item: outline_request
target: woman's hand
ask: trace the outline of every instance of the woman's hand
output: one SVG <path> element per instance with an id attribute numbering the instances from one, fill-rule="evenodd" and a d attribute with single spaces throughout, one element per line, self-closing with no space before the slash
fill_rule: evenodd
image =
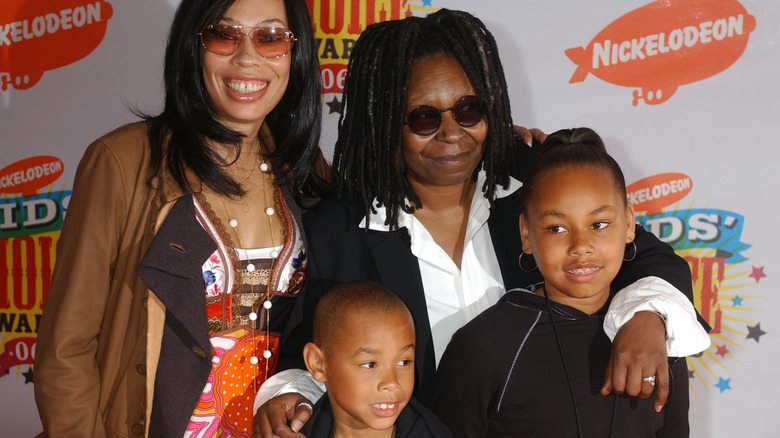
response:
<path id="1" fill-rule="evenodd" d="M 312 415 L 312 403 L 300 394 L 294 393 L 287 393 L 272 398 L 258 408 L 253 420 L 253 438 L 306 438 L 299 431 Z"/>
<path id="2" fill-rule="evenodd" d="M 524 127 L 515 125 L 513 127 L 513 131 L 516 138 L 521 138 L 525 144 L 531 147 L 533 139 L 536 139 L 540 143 L 544 142 L 547 137 L 547 135 L 539 129 L 535 128 L 528 129 Z"/>
<path id="3" fill-rule="evenodd" d="M 666 336 L 664 322 L 655 312 L 641 311 L 635 314 L 632 319 L 622 326 L 613 340 L 611 355 L 606 369 L 604 385 L 601 390 L 601 395 L 607 395 L 614 391 L 618 394 L 626 394 L 644 399 L 648 399 L 656 386 L 657 390 L 655 405 L 655 410 L 660 412 L 667 399 L 669 391 L 669 375 L 665 341 Z M 647 378 L 654 375 L 654 385 L 649 382 Z"/>

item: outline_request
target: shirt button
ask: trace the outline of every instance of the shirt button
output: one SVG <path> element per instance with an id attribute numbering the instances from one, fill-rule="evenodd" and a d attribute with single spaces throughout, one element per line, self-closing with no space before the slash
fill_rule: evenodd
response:
<path id="1" fill-rule="evenodd" d="M 131 430 L 131 431 L 134 435 L 139 436 L 143 435 L 144 431 L 144 427 L 142 424 L 136 423 L 132 425 Z"/>
<path id="2" fill-rule="evenodd" d="M 145 365 L 141 364 L 139 364 L 136 366 L 136 370 L 139 374 L 144 375 L 146 374 L 146 369 Z"/>
<path id="3" fill-rule="evenodd" d="M 195 354 L 201 357 L 206 357 L 206 354 L 201 348 L 197 347 L 193 347 L 193 349 L 192 349 Z"/>

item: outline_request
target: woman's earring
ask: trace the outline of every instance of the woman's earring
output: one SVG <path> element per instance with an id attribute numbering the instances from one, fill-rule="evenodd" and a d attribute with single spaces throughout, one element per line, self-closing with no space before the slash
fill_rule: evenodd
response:
<path id="1" fill-rule="evenodd" d="M 626 258 L 625 254 L 628 253 L 628 244 L 626 245 L 627 247 L 625 253 L 624 251 L 624 256 L 623 260 L 627 262 L 634 260 L 637 254 L 637 247 L 635 241 L 632 241 L 631 244 L 633 244 L 633 254 L 630 258 Z"/>
<path id="2" fill-rule="evenodd" d="M 538 266 L 533 256 L 534 255 L 528 254 L 531 258 L 534 264 L 532 268 L 528 269 L 525 268 L 523 264 L 523 256 L 527 254 L 523 251 L 519 257 L 518 263 L 520 268 L 523 272 L 532 272 L 537 269 Z"/>

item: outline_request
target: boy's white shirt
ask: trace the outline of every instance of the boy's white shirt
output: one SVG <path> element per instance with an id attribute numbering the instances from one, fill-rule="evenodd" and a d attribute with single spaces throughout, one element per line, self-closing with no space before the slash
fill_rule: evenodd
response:
<path id="1" fill-rule="evenodd" d="M 667 356 L 672 357 L 684 357 L 699 353 L 710 347 L 711 343 L 710 337 L 697 320 L 697 315 L 693 306 L 686 296 L 665 280 L 652 276 L 638 280 L 620 291 L 613 298 L 605 318 L 603 327 L 610 340 L 613 340 L 619 329 L 639 311 L 651 311 L 656 313 L 664 319 L 666 327 L 666 339 Z"/>
<path id="2" fill-rule="evenodd" d="M 291 393 L 298 393 L 314 403 L 325 393 L 325 384 L 315 380 L 308 371 L 297 369 L 288 369 L 275 374 L 265 381 L 257 392 L 253 408 L 253 413 L 256 413 L 259 407 L 264 403 L 272 398 L 282 394 Z"/>
<path id="3" fill-rule="evenodd" d="M 464 320 L 455 327 L 444 327 L 431 321 L 432 333 L 437 364 L 454 331 L 481 311 L 494 304 L 503 293 L 496 293 L 495 288 L 503 284 L 487 226 L 489 214 L 489 204 L 479 189 L 475 191 L 470 211 L 467 238 L 464 244 L 464 257 L 459 270 L 439 246 L 433 240 L 429 232 L 413 215 L 401 212 L 399 216 L 399 228 L 406 227 L 410 234 L 412 253 L 418 258 L 427 302 L 443 304 L 437 309 L 433 309 L 433 316 L 440 314 L 438 320 L 454 320 L 453 315 Z M 699 353 L 710 346 L 709 336 L 696 319 L 696 312 L 687 297 L 669 283 L 661 278 L 650 276 L 639 280 L 618 292 L 614 297 L 604 321 L 604 329 L 611 341 L 621 326 L 632 318 L 636 312 L 646 310 L 655 312 L 665 320 L 667 336 L 667 354 L 671 357 L 681 357 Z M 301 370 L 286 370 L 271 377 L 263 384 L 256 397 L 255 409 L 271 398 L 284 393 L 296 392 L 315 402 L 324 392 L 324 385 L 314 380 L 308 372 Z M 385 225 L 386 209 L 375 205 L 376 213 L 363 220 L 359 226 L 379 231 L 389 231 L 389 227 Z M 522 184 L 513 178 L 507 190 L 496 190 L 497 199 L 506 196 L 517 190 Z M 449 297 L 450 301 L 457 300 L 461 306 L 445 306 L 448 292 L 437 285 L 452 285 L 451 289 L 457 293 L 457 298 Z M 485 290 L 484 297 L 470 297 L 465 294 L 474 289 Z M 480 172 L 476 186 L 481 188 L 485 177 L 484 172 Z M 480 283 L 483 287 L 479 288 L 473 283 Z M 438 333 L 435 327 L 439 327 L 442 333 Z"/>

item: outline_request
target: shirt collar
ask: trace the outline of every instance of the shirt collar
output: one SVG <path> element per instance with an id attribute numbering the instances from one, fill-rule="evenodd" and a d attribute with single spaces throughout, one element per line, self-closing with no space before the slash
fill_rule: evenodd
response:
<path id="1" fill-rule="evenodd" d="M 364 217 L 359 226 L 361 228 L 367 228 L 374 231 L 379 231 L 390 232 L 390 227 L 386 224 L 387 216 L 387 210 L 385 206 L 379 206 L 378 202 L 375 198 L 372 204 L 377 213 L 371 213 L 368 217 Z M 489 209 L 490 204 L 482 192 L 481 189 L 486 179 L 486 171 L 479 171 L 476 186 L 472 200 L 472 207 L 470 210 L 470 219 L 478 212 L 484 209 Z M 497 186 L 495 192 L 495 199 L 503 198 L 514 193 L 522 186 L 521 182 L 509 176 L 509 185 L 505 190 L 502 186 Z M 415 222 L 414 215 L 401 211 L 398 217 L 398 228 L 406 228 L 411 230 Z"/>

